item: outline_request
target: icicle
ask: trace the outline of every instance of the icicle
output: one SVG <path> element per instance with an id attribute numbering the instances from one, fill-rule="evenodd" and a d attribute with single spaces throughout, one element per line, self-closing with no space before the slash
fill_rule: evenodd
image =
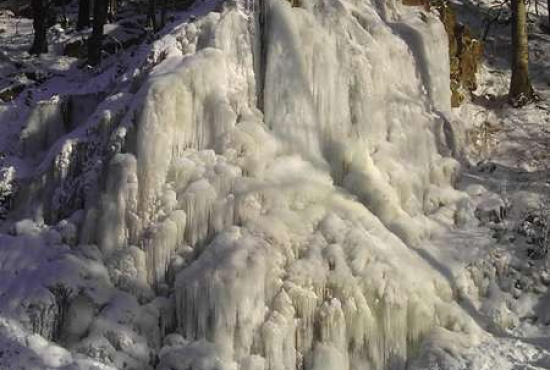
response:
<path id="1" fill-rule="evenodd" d="M 188 187 L 182 198 L 182 205 L 188 217 L 185 234 L 186 240 L 190 245 L 194 246 L 201 242 L 207 240 L 210 235 L 210 218 L 217 195 L 215 190 L 209 182 L 203 179 L 193 183 Z"/>
<path id="2" fill-rule="evenodd" d="M 147 252 L 148 269 L 149 277 L 149 283 L 156 287 L 166 283 L 166 276 L 172 257 L 178 246 L 182 245 L 184 238 L 187 218 L 185 213 L 180 210 L 175 210 L 163 221 L 158 223 L 152 232 L 152 236 L 148 239 L 146 248 Z"/>
<path id="3" fill-rule="evenodd" d="M 65 124 L 62 109 L 63 103 L 59 97 L 55 97 L 50 100 L 39 102 L 33 109 L 30 114 L 20 135 L 20 141 L 22 144 L 22 150 L 24 155 L 35 155 L 42 152 L 47 149 L 60 137 L 65 133 Z"/>
<path id="4" fill-rule="evenodd" d="M 136 161 L 135 157 L 130 154 L 117 154 L 110 162 L 107 180 L 106 193 L 102 196 L 101 207 L 98 229 L 98 243 L 101 250 L 106 253 L 112 252 L 116 249 L 122 248 L 126 246 L 128 241 L 128 229 L 135 230 L 138 226 L 134 224 L 138 220 L 134 217 L 136 210 L 137 202 L 136 198 L 137 194 Z M 136 235 L 137 231 L 133 231 L 131 235 Z"/>
<path id="5" fill-rule="evenodd" d="M 176 295 L 178 324 L 187 338 L 192 339 L 206 338 L 215 344 L 223 358 L 244 358 L 249 355 L 260 323 L 264 320 L 266 299 L 264 282 L 268 273 L 266 262 L 268 249 L 266 243 L 243 233 L 240 229 L 234 227 L 221 233 L 191 266 L 183 270 L 178 276 L 176 282 Z"/>
<path id="6" fill-rule="evenodd" d="M 172 162 L 188 148 L 203 149 L 214 148 L 220 145 L 219 140 L 225 136 L 236 120 L 236 116 L 229 104 L 225 92 L 227 88 L 226 63 L 219 50 L 207 49 L 199 52 L 192 58 L 184 60 L 165 76 L 154 76 L 143 92 L 147 97 L 139 119 L 137 141 L 138 173 L 140 185 L 140 214 L 146 223 L 153 219 L 156 211 L 155 204 L 168 177 Z"/>
<path id="7" fill-rule="evenodd" d="M 174 280 L 175 314 L 183 354 L 199 342 L 210 356 L 236 368 L 269 370 L 404 369 L 411 355 L 434 324 L 470 331 L 468 324 L 442 300 L 452 300 L 448 284 L 408 247 L 419 247 L 429 231 L 421 219 L 427 190 L 449 186 L 457 172 L 456 162 L 440 158 L 433 135 L 448 107 L 448 61 L 436 60 L 447 52 L 433 49 L 430 44 L 445 45 L 446 35 L 430 14 L 425 26 L 417 11 L 406 11 L 394 4 L 379 9 L 368 2 L 305 0 L 298 10 L 285 0 L 243 1 L 184 26 L 179 44 L 183 51 L 169 49 L 169 60 L 159 64 L 142 90 L 144 105 L 137 110 L 136 164 L 131 156 L 119 158 L 111 164 L 107 191 L 100 206 L 88 212 L 89 224 L 99 220 L 101 248 L 109 251 L 130 243 L 144 247 L 146 258 L 133 247 L 137 268 L 160 293 Z M 166 364 L 178 352 L 167 348 Z M 147 241 L 143 242 L 142 229 L 148 230 Z M 91 226 L 85 234 L 95 234 Z"/>

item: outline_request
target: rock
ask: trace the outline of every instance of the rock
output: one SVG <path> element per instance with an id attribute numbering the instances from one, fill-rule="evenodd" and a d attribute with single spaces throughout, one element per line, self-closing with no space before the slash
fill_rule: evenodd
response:
<path id="1" fill-rule="evenodd" d="M 164 346 L 184 346 L 188 344 L 188 341 L 184 339 L 182 335 L 175 333 L 173 333 L 166 336 L 163 341 Z"/>
<path id="2" fill-rule="evenodd" d="M 90 297 L 84 293 L 79 293 L 71 302 L 68 308 L 67 316 L 63 328 L 63 340 L 69 343 L 73 343 L 81 339 L 87 332 L 94 318 L 94 303 Z"/>
<path id="3" fill-rule="evenodd" d="M 6 218 L 8 212 L 12 209 L 14 196 L 17 190 L 16 175 L 15 167 L 12 166 L 0 168 L 0 221 Z"/>
<path id="4" fill-rule="evenodd" d="M 39 84 L 43 83 L 44 82 L 50 77 L 49 73 L 45 73 L 42 71 L 36 70 L 32 70 L 34 71 L 28 71 L 24 72 L 25 76 L 30 80 L 32 80 Z"/>
<path id="5" fill-rule="evenodd" d="M 464 101 L 465 97 L 477 88 L 477 82 L 476 75 L 481 58 L 483 54 L 483 49 L 481 41 L 473 37 L 469 28 L 457 22 L 455 12 L 452 6 L 448 2 L 440 0 L 431 1 L 429 0 L 403 0 L 403 5 L 414 6 L 423 6 L 426 11 L 430 11 L 433 6 L 438 12 L 447 32 L 449 40 L 450 71 L 451 77 L 451 103 L 453 107 L 457 107 Z"/>
<path id="6" fill-rule="evenodd" d="M 494 223 L 498 223 L 502 222 L 506 214 L 506 205 L 502 198 L 494 193 L 486 198 L 481 201 L 476 208 L 475 215 L 481 222 L 486 223 L 492 222 Z"/>
<path id="7" fill-rule="evenodd" d="M 87 53 L 86 47 L 86 43 L 81 39 L 67 43 L 65 46 L 64 55 L 69 57 L 80 58 L 85 57 Z"/>
<path id="8" fill-rule="evenodd" d="M 542 271 L 539 275 L 541 281 L 543 285 L 549 286 L 550 284 L 550 274 L 546 271 Z"/>
<path id="9" fill-rule="evenodd" d="M 470 196 L 479 196 L 487 192 L 487 190 L 483 185 L 479 184 L 471 184 L 467 186 L 465 190 Z"/>
<path id="10" fill-rule="evenodd" d="M 472 205 L 469 199 L 466 198 L 461 200 L 457 203 L 457 207 L 456 211 L 454 215 L 454 222 L 456 226 L 461 227 L 466 225 L 471 216 L 472 212 Z"/>
<path id="11" fill-rule="evenodd" d="M 24 90 L 26 86 L 23 84 L 16 84 L 0 91 L 0 99 L 4 102 L 8 102 L 12 101 L 18 97 L 20 93 Z"/>
<path id="12" fill-rule="evenodd" d="M 14 18 L 15 16 L 14 12 L 10 10 L 0 10 L 0 17 L 10 18 Z"/>
<path id="13" fill-rule="evenodd" d="M 431 5 L 430 0 L 403 0 L 403 5 L 410 6 L 423 6 L 426 11 L 430 11 L 431 7 Z"/>

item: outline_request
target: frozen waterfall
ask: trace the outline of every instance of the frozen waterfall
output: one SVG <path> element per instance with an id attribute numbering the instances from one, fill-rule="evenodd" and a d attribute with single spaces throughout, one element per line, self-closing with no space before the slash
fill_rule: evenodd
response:
<path id="1" fill-rule="evenodd" d="M 182 25 L 164 37 L 161 56 L 115 132 L 121 143 L 105 167 L 103 191 L 95 202 L 88 202 L 79 243 L 98 246 L 105 260 L 124 261 L 116 276 L 128 292 L 144 297 L 163 296 L 160 336 L 165 337 L 157 369 L 329 370 L 404 369 L 419 350 L 423 338 L 435 327 L 473 336 L 478 328 L 454 301 L 452 289 L 441 273 L 416 252 L 428 238 L 434 226 L 428 215 L 444 204 L 458 170 L 458 163 L 450 157 L 445 125 L 450 113 L 450 97 L 447 34 L 436 16 L 416 7 L 405 7 L 399 1 L 349 0 L 269 0 L 224 2 L 219 10 Z"/>

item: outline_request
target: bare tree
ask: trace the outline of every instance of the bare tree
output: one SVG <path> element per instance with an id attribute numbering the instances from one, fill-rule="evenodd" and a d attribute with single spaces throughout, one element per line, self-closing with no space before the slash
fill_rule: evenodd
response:
<path id="1" fill-rule="evenodd" d="M 165 27 L 167 22 L 168 8 L 168 0 L 163 0 L 162 4 L 161 15 L 161 26 L 159 27 L 163 28 Z"/>
<path id="2" fill-rule="evenodd" d="M 156 16 L 156 0 L 149 0 L 149 4 L 148 15 L 149 23 L 153 29 L 153 32 L 157 32 L 158 28 Z"/>
<path id="3" fill-rule="evenodd" d="M 148 23 L 153 28 L 153 32 L 157 32 L 167 24 L 168 18 L 168 12 L 169 4 L 168 0 L 149 0 L 148 3 L 149 7 L 148 12 Z M 160 7 L 160 19 L 158 19 L 157 12 Z"/>
<path id="4" fill-rule="evenodd" d="M 104 26 L 106 22 L 107 16 L 107 0 L 95 0 L 94 5 L 93 29 L 91 37 L 89 40 L 88 49 L 88 60 L 90 65 L 95 66 L 99 65 L 101 58 L 101 50 L 102 42 L 104 34 Z"/>
<path id="5" fill-rule="evenodd" d="M 48 52 L 47 35 L 47 31 L 48 27 L 47 22 L 47 14 L 49 9 L 49 5 L 47 0 L 32 0 L 33 27 L 34 31 L 34 38 L 33 43 L 29 51 L 30 54 L 39 55 Z"/>
<path id="6" fill-rule="evenodd" d="M 509 99 L 512 104 L 516 106 L 522 106 L 530 102 L 535 96 L 529 77 L 528 62 L 528 38 L 526 20 L 527 20 L 526 5 L 524 0 L 511 0 L 512 10 L 512 65 L 512 75 L 509 93 Z"/>
<path id="7" fill-rule="evenodd" d="M 61 19 L 60 19 L 62 27 L 67 28 L 69 25 L 69 19 L 67 15 L 67 0 L 63 0 L 59 3 L 55 3 L 55 5 L 56 5 L 60 4 L 61 8 Z"/>
<path id="8" fill-rule="evenodd" d="M 77 27 L 76 25 L 77 30 L 82 30 L 88 28 L 90 25 L 90 0 L 79 0 L 78 12 Z"/>
<path id="9" fill-rule="evenodd" d="M 108 0 L 108 13 L 109 21 L 112 22 L 114 21 L 116 16 L 118 5 L 118 0 Z"/>

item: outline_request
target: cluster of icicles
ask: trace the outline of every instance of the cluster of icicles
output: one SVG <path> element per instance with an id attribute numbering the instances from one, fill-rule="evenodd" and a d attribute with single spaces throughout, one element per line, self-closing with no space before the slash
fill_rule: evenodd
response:
<path id="1" fill-rule="evenodd" d="M 449 189 L 457 162 L 445 156 L 444 119 L 450 100 L 446 37 L 443 27 L 435 17 L 390 1 L 386 3 L 354 0 L 307 0 L 298 8 L 283 0 L 265 0 L 252 4 L 226 3 L 221 11 L 184 25 L 168 36 L 163 62 L 154 69 L 148 81 L 138 94 L 132 114 L 138 114 L 130 127 L 121 127 L 127 149 L 111 158 L 104 193 L 96 205 L 88 210 L 81 243 L 96 243 L 105 255 L 127 252 L 136 267 L 138 281 L 173 299 L 176 321 L 171 329 L 189 341 L 173 348 L 185 354 L 185 346 L 206 346 L 205 354 L 232 368 L 281 370 L 298 369 L 402 369 L 434 325 L 468 333 L 472 325 L 453 302 L 451 289 L 439 273 L 413 251 L 430 234 L 425 212 L 441 202 L 441 188 Z"/>

